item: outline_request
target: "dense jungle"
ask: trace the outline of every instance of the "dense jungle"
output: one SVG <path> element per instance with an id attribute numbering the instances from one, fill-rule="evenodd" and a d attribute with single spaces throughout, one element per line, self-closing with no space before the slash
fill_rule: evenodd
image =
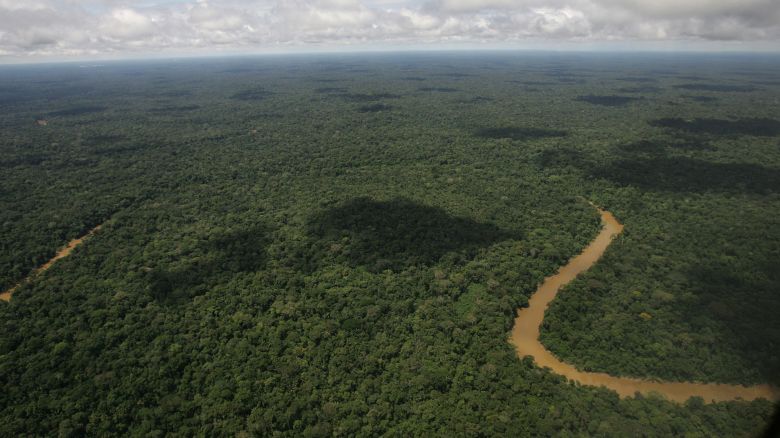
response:
<path id="1" fill-rule="evenodd" d="M 120 436 L 206 435 L 249 436 L 756 436 L 763 431 L 773 414 L 772 400 L 712 402 L 695 397 L 681 404 L 652 393 L 621 399 L 614 391 L 574 383 L 517 355 L 507 340 L 517 308 L 525 306 L 539 284 L 584 248 L 600 231 L 599 213 L 588 202 L 611 211 L 625 227 L 597 264 L 564 288 L 546 311 L 540 339 L 558 358 L 583 370 L 658 380 L 780 385 L 780 57 L 759 55 L 500 52 L 300 55 L 0 66 L 0 291 L 17 286 L 8 302 L 0 300 L 0 435 Z M 46 271 L 30 275 L 72 240 L 101 227 Z"/>

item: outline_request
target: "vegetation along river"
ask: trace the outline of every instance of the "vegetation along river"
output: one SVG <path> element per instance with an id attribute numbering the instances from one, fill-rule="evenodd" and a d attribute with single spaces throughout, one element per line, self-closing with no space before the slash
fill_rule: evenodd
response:
<path id="1" fill-rule="evenodd" d="M 531 356 L 538 366 L 550 368 L 554 372 L 583 385 L 602 386 L 615 391 L 622 397 L 634 396 L 637 391 L 644 394 L 655 392 L 677 402 L 683 402 L 691 397 L 700 396 L 707 402 L 739 399 L 750 400 L 761 398 L 776 400 L 780 399 L 780 389 L 767 385 L 744 386 L 728 384 L 654 381 L 643 379 L 613 376 L 605 373 L 579 371 L 575 367 L 556 358 L 539 340 L 540 328 L 548 305 L 556 296 L 560 289 L 596 263 L 616 236 L 622 232 L 623 226 L 610 212 L 599 209 L 603 226 L 602 231 L 580 254 L 573 258 L 555 274 L 546 278 L 530 298 L 528 307 L 518 309 L 509 341 L 514 345 L 519 357 Z"/>
<path id="2" fill-rule="evenodd" d="M 614 238 L 622 232 L 623 227 L 610 212 L 599 209 L 603 226 L 601 232 L 580 254 L 573 258 L 555 274 L 546 278 L 529 300 L 528 307 L 518 309 L 517 314 L 509 341 L 515 346 L 518 357 L 531 356 L 538 366 L 550 368 L 554 372 L 583 385 L 602 386 L 615 391 L 622 397 L 632 396 L 637 392 L 646 394 L 656 392 L 671 400 L 682 402 L 697 395 L 707 401 L 725 401 L 737 399 L 751 400 L 761 398 L 772 400 L 780 400 L 780 389 L 767 385 L 748 386 L 713 383 L 669 382 L 614 376 L 604 373 L 579 371 L 575 367 L 556 358 L 539 340 L 540 328 L 548 305 L 556 296 L 560 289 L 596 263 L 601 257 Z M 18 284 L 0 294 L 0 300 L 9 301 L 15 291 L 20 285 L 47 270 L 58 260 L 68 256 L 78 246 L 101 228 L 100 224 L 82 236 L 73 239 L 47 262 L 33 271 L 28 277 Z"/>
<path id="3" fill-rule="evenodd" d="M 9 301 L 16 289 L 24 283 L 30 280 L 41 273 L 47 270 L 57 261 L 62 258 L 66 257 L 78 246 L 86 239 L 92 235 L 102 227 L 99 225 L 90 230 L 85 234 L 72 240 L 63 248 L 58 251 L 51 259 L 41 266 L 32 271 L 29 276 L 9 289 L 0 293 L 0 300 Z"/>

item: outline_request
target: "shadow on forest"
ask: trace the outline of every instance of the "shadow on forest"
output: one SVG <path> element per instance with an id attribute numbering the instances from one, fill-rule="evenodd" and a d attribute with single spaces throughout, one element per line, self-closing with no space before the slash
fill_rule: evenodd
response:
<path id="1" fill-rule="evenodd" d="M 388 201 L 378 201 L 367 198 L 357 198 L 316 215 L 309 221 L 309 232 L 322 252 L 344 261 L 353 266 L 363 266 L 376 273 L 386 269 L 398 270 L 415 265 L 433 264 L 449 252 L 465 252 L 467 256 L 472 255 L 477 249 L 488 246 L 499 241 L 518 237 L 517 233 L 505 231 L 492 224 L 480 223 L 470 219 L 451 216 L 441 208 L 423 205 L 406 199 L 395 199 Z"/>
<path id="2" fill-rule="evenodd" d="M 685 157 L 672 157 L 657 156 L 648 158 L 621 159 L 605 166 L 592 169 L 590 175 L 612 181 L 618 184 L 635 186 L 643 189 L 679 192 L 706 192 L 710 191 L 763 193 L 780 191 L 780 170 L 754 164 L 740 163 L 717 163 Z"/>
<path id="3" fill-rule="evenodd" d="M 775 352 L 773 345 L 780 342 L 780 323 L 776 316 L 780 311 L 775 295 L 776 285 L 780 284 L 780 272 L 776 268 L 776 260 L 768 260 L 751 271 L 745 271 L 713 261 L 708 262 L 689 271 L 688 275 L 697 299 L 697 305 L 690 307 L 693 311 L 689 318 L 696 320 L 700 311 L 710 317 L 706 320 L 719 322 L 736 337 L 735 343 L 751 363 L 755 363 L 765 377 L 772 383 L 776 384 L 780 383 L 780 357 Z M 774 339 L 755 335 L 760 333 L 775 334 Z"/>
<path id="4" fill-rule="evenodd" d="M 348 89 L 344 87 L 322 87 L 315 89 L 315 92 L 321 94 L 330 94 L 347 93 Z"/>
<path id="5" fill-rule="evenodd" d="M 512 83 L 516 83 L 529 86 L 549 86 L 556 85 L 556 83 L 554 82 L 543 81 L 527 80 L 510 80 L 506 82 Z"/>
<path id="6" fill-rule="evenodd" d="M 717 150 L 714 146 L 704 141 L 698 140 L 694 138 L 681 138 L 677 141 L 668 143 L 648 140 L 642 140 L 637 142 L 620 145 L 617 149 L 621 156 L 635 158 L 638 156 L 643 156 L 664 157 L 669 149 L 673 149 L 693 151 L 708 151 Z"/>
<path id="7" fill-rule="evenodd" d="M 716 149 L 706 142 L 693 139 L 684 139 L 674 142 L 642 141 L 616 146 L 611 154 L 615 159 L 605 164 L 579 150 L 566 147 L 551 148 L 541 151 L 535 158 L 536 165 L 541 168 L 562 170 L 568 168 L 595 178 L 603 179 L 622 186 L 632 186 L 645 190 L 680 192 L 725 192 L 766 194 L 772 192 L 780 192 L 780 169 L 747 163 L 721 163 L 683 156 L 670 155 L 669 152 L 674 149 L 691 151 L 707 151 Z"/>
<path id="8" fill-rule="evenodd" d="M 674 88 L 695 91 L 704 91 L 727 92 L 749 92 L 757 90 L 756 87 L 748 85 L 738 85 L 716 84 L 683 84 L 674 86 Z"/>
<path id="9" fill-rule="evenodd" d="M 641 140 L 636 142 L 628 143 L 617 146 L 617 151 L 619 151 L 622 156 L 636 157 L 637 156 L 665 156 L 667 144 L 661 142 L 646 140 Z"/>
<path id="10" fill-rule="evenodd" d="M 168 105 L 159 107 L 151 108 L 148 111 L 151 113 L 164 114 L 168 113 L 187 112 L 197 110 L 202 107 L 198 105 Z"/>
<path id="11" fill-rule="evenodd" d="M 500 128 L 486 128 L 480 129 L 475 132 L 475 136 L 484 139 L 500 139 L 523 140 L 529 140 L 554 137 L 564 137 L 568 134 L 567 131 L 535 128 L 509 127 L 502 127 Z"/>
<path id="12" fill-rule="evenodd" d="M 362 106 L 358 108 L 358 112 L 365 113 L 372 113 L 384 111 L 388 111 L 392 109 L 392 106 L 386 104 L 380 103 L 375 104 Z"/>
<path id="13" fill-rule="evenodd" d="M 576 98 L 575 100 L 584 102 L 596 105 L 613 107 L 626 105 L 632 102 L 642 100 L 640 97 L 633 97 L 613 95 L 584 95 Z"/>
<path id="14" fill-rule="evenodd" d="M 5 105 L 19 104 L 29 102 L 40 99 L 50 103 L 56 101 L 82 96 L 95 90 L 95 87 L 90 85 L 65 85 L 65 82 L 55 81 L 37 81 L 32 83 L 24 84 L 17 83 L 13 85 L 0 88 L 0 102 Z M 61 114 L 57 111 L 53 114 L 47 115 L 78 115 L 78 111 L 76 114 L 68 114 L 69 110 L 65 110 L 65 113 Z M 89 107 L 80 107 L 83 108 L 91 108 Z"/>
<path id="15" fill-rule="evenodd" d="M 456 72 L 454 73 L 438 73 L 434 75 L 437 76 L 448 77 L 453 78 L 463 78 L 475 76 L 472 74 L 462 73 L 458 73 Z"/>
<path id="16" fill-rule="evenodd" d="M 262 88 L 255 88 L 238 92 L 230 96 L 231 99 L 243 101 L 260 101 L 265 99 L 273 94 L 273 93 Z"/>
<path id="17" fill-rule="evenodd" d="M 401 95 L 388 93 L 378 93 L 374 94 L 358 93 L 350 93 L 346 94 L 334 94 L 334 96 L 338 97 L 346 101 L 359 103 L 376 101 L 380 100 L 389 99 L 396 99 L 401 97 Z"/>
<path id="18" fill-rule="evenodd" d="M 455 92 L 459 91 L 459 90 L 455 88 L 445 87 L 422 87 L 417 89 L 419 90 L 417 91 L 426 92 L 443 92 L 441 93 Z"/>
<path id="19" fill-rule="evenodd" d="M 719 100 L 717 97 L 710 96 L 694 95 L 682 95 L 679 97 L 691 100 L 695 102 L 706 103 L 710 103 L 715 102 Z"/>
<path id="20" fill-rule="evenodd" d="M 627 82 L 644 83 L 653 83 L 657 82 L 657 79 L 652 77 L 638 76 L 627 76 L 623 77 L 619 77 L 614 80 Z"/>
<path id="21" fill-rule="evenodd" d="M 557 82 L 561 84 L 585 84 L 587 81 L 583 79 L 580 79 L 574 76 L 560 76 L 556 78 Z"/>
<path id="22" fill-rule="evenodd" d="M 662 91 L 662 89 L 658 87 L 654 86 L 636 86 L 632 87 L 622 87 L 617 89 L 618 92 L 631 93 L 658 93 Z"/>
<path id="23" fill-rule="evenodd" d="M 475 96 L 475 97 L 467 99 L 462 99 L 455 101 L 458 103 L 466 104 L 481 103 L 491 102 L 495 100 L 494 99 L 489 97 L 483 96 Z"/>
<path id="24" fill-rule="evenodd" d="M 666 156 L 669 150 L 674 149 L 689 151 L 713 151 L 717 149 L 707 141 L 691 136 L 689 137 L 682 135 L 672 141 L 642 140 L 617 146 L 616 151 L 620 156 L 629 159 L 653 157 L 662 157 Z"/>
<path id="25" fill-rule="evenodd" d="M 153 143 L 136 140 L 123 134 L 100 134 L 84 137 L 81 141 L 81 145 L 88 149 L 89 154 L 109 156 L 131 153 L 147 150 L 161 149 L 163 147 Z"/>
<path id="26" fill-rule="evenodd" d="M 568 147 L 559 147 L 561 148 L 547 149 L 540 152 L 535 161 L 538 166 L 543 168 L 564 167 L 570 166 L 576 168 L 582 168 L 585 163 L 587 163 L 585 155 L 579 150 Z"/>
<path id="27" fill-rule="evenodd" d="M 47 113 L 47 116 L 76 116 L 96 113 L 103 112 L 109 108 L 102 106 L 83 106 L 81 107 L 75 107 L 71 108 Z"/>
<path id="28" fill-rule="evenodd" d="M 157 92 L 157 96 L 164 97 L 185 97 L 192 96 L 193 92 L 190 90 L 171 90 L 173 91 L 169 91 L 158 93 Z"/>
<path id="29" fill-rule="evenodd" d="M 695 75 L 676 75 L 678 76 L 673 76 L 675 77 L 682 80 L 695 81 L 699 81 L 708 80 L 709 78 L 701 76 Z M 685 85 L 689 85 L 691 84 L 687 84 Z"/>
<path id="30" fill-rule="evenodd" d="M 27 154 L 14 157 L 8 160 L 0 160 L 0 168 L 12 168 L 18 166 L 37 166 L 47 160 L 47 156 L 43 154 Z"/>
<path id="31" fill-rule="evenodd" d="M 705 118 L 699 118 L 688 120 L 680 118 L 663 118 L 650 122 L 651 126 L 666 128 L 699 134 L 729 135 L 775 136 L 780 135 L 780 121 L 774 119 L 764 118 L 746 118 L 735 120 L 729 120 Z"/>
<path id="32" fill-rule="evenodd" d="M 266 248 L 270 242 L 270 230 L 263 226 L 256 226 L 251 228 L 233 231 L 210 238 L 198 246 L 196 250 L 202 256 L 196 257 L 187 267 L 168 270 L 157 269 L 148 272 L 148 280 L 153 297 L 159 302 L 165 304 L 180 304 L 206 292 L 217 282 L 227 280 L 237 273 L 254 272 L 264 267 L 268 259 Z"/>
<path id="33" fill-rule="evenodd" d="M 120 134 L 104 134 L 100 135 L 93 135 L 82 139 L 82 145 L 87 146 L 95 146 L 107 144 L 111 144 L 120 142 L 128 140 L 127 136 Z"/>

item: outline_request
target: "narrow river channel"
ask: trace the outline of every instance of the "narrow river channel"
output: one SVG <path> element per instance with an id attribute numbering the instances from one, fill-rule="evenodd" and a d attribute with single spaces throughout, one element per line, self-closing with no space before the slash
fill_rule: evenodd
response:
<path id="1" fill-rule="evenodd" d="M 556 296 L 560 289 L 596 263 L 601 257 L 614 238 L 622 232 L 623 226 L 610 212 L 599 209 L 603 227 L 601 232 L 580 254 L 573 258 L 555 274 L 546 278 L 529 300 L 529 306 L 518 310 L 509 341 L 515 346 L 518 357 L 531 356 L 538 366 L 550 368 L 553 372 L 583 385 L 602 386 L 615 391 L 622 397 L 634 396 L 636 392 L 646 394 L 654 392 L 661 394 L 669 400 L 683 402 L 691 397 L 700 396 L 707 402 L 739 399 L 750 400 L 761 398 L 776 400 L 780 399 L 780 390 L 769 385 L 743 386 L 739 385 L 712 383 L 671 382 L 612 376 L 605 373 L 579 371 L 573 366 L 558 359 L 539 340 L 540 328 L 548 305 Z"/>
<path id="2" fill-rule="evenodd" d="M 47 262 L 34 270 L 23 280 L 0 294 L 0 300 L 9 301 L 16 289 L 26 282 L 50 268 L 58 260 L 68 256 L 70 253 L 86 239 L 91 236 L 100 229 L 102 225 L 98 225 L 83 235 L 70 241 L 66 246 L 61 249 Z"/>

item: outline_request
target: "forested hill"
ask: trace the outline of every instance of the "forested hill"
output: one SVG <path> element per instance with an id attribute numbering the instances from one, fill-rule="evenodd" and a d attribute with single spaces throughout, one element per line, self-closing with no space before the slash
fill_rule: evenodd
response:
<path id="1" fill-rule="evenodd" d="M 90 65 L 7 66 L 0 68 L 0 290 L 16 284 L 73 238 L 102 223 L 99 232 L 0 304 L 0 435 L 265 435 L 302 436 L 569 435 L 752 436 L 768 423 L 773 408 L 768 401 L 676 404 L 651 395 L 622 400 L 608 390 L 575 385 L 516 356 L 507 338 L 515 313 L 541 281 L 583 248 L 599 232 L 599 218 L 585 198 L 611 210 L 627 228 L 596 266 L 558 295 L 545 317 L 541 341 L 563 360 L 585 369 L 637 377 L 735 383 L 780 383 L 779 253 L 780 121 L 775 109 L 780 93 L 780 60 L 768 57 L 517 54 L 432 54 L 236 58 Z"/>

